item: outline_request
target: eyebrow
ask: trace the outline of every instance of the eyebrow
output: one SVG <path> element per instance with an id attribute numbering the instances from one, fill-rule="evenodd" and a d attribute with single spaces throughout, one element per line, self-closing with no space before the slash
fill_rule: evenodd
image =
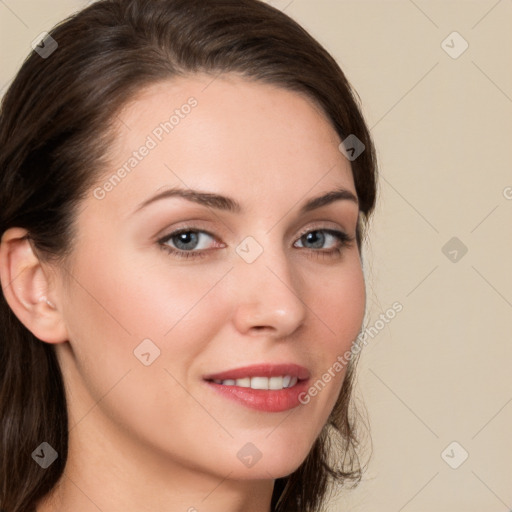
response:
<path id="1" fill-rule="evenodd" d="M 240 213 L 244 210 L 239 203 L 232 198 L 218 194 L 189 189 L 171 188 L 163 191 L 151 197 L 139 205 L 136 209 L 134 213 L 157 201 L 168 198 L 179 197 L 198 204 L 224 211 L 235 213 Z M 309 200 L 300 208 L 300 215 L 341 200 L 347 200 L 359 205 L 357 197 L 350 191 L 341 187 Z"/>

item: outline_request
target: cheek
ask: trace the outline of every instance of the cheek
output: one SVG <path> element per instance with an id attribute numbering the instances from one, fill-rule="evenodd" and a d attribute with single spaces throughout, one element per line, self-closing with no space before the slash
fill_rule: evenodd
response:
<path id="1" fill-rule="evenodd" d="M 87 416 L 95 404 L 100 404 L 93 414 L 101 411 L 120 425 L 127 425 L 142 438 L 151 438 L 155 444 L 165 445 L 169 442 L 163 429 L 161 438 L 153 432 L 155 426 L 173 425 L 173 431 L 181 439 L 195 435 L 199 438 L 204 425 L 204 412 L 185 389 L 189 382 L 189 373 L 194 361 L 215 334 L 216 325 L 223 320 L 218 313 L 221 304 L 210 292 L 226 271 L 220 268 L 201 273 L 195 272 L 190 268 L 169 270 L 163 263 L 150 266 L 135 258 L 124 258 L 119 254 L 111 258 L 105 255 L 97 265 L 86 265 L 87 256 L 75 265 L 71 287 L 67 295 L 65 314 L 73 353 L 73 361 L 66 361 L 68 368 L 76 367 L 76 373 L 69 372 L 74 394 L 79 399 L 71 401 L 71 416 L 76 421 Z M 176 405 L 192 412 L 191 416 L 197 415 L 197 421 L 191 421 L 193 426 L 176 422 Z M 145 366 L 143 354 L 149 353 L 151 363 Z M 152 340 L 149 344 L 145 341 L 144 351 L 137 349 L 146 339 Z"/>
<path id="2" fill-rule="evenodd" d="M 364 317 L 366 298 L 364 277 L 359 259 L 354 257 L 337 276 L 333 276 L 322 282 L 321 288 L 317 288 L 317 293 L 310 293 L 312 303 L 308 303 L 313 315 L 318 318 L 318 330 L 323 334 L 317 337 L 316 351 L 314 355 L 321 362 L 317 370 L 316 380 L 312 382 L 308 392 L 309 402 L 317 411 L 321 423 L 326 421 L 339 395 L 351 355 L 347 356 L 361 329 Z"/>
<path id="3" fill-rule="evenodd" d="M 69 309 L 65 311 L 70 336 L 76 355 L 76 364 L 82 365 L 84 373 L 89 371 L 91 365 L 97 368 L 97 379 L 104 380 L 104 376 L 121 375 L 128 366 L 140 364 L 134 351 L 145 340 L 149 339 L 156 346 L 149 351 L 159 355 L 155 362 L 158 366 L 178 369 L 184 374 L 189 366 L 189 362 L 203 350 L 216 326 L 223 316 L 219 314 L 223 300 L 212 301 L 214 287 L 230 268 L 211 268 L 207 271 L 195 271 L 190 265 L 180 268 L 175 264 L 171 269 L 165 260 L 148 266 L 146 258 L 123 258 L 122 252 L 118 254 L 102 254 L 97 265 L 86 265 L 84 261 L 92 261 L 93 254 L 84 254 L 73 270 L 72 290 L 68 294 L 66 303 Z"/>
<path id="4" fill-rule="evenodd" d="M 348 349 L 359 334 L 364 317 L 366 297 L 364 277 L 359 258 L 353 254 L 345 267 L 340 270 L 338 274 L 331 274 L 317 284 L 312 283 L 311 286 L 315 286 L 316 292 L 311 292 L 309 305 L 314 315 L 317 315 L 319 322 L 325 326 L 325 353 L 336 355 Z"/>

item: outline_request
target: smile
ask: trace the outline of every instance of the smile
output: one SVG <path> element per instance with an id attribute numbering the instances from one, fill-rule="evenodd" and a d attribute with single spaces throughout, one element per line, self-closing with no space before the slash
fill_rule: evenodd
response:
<path id="1" fill-rule="evenodd" d="M 226 371 L 202 377 L 209 387 L 222 396 L 243 406 L 265 412 L 282 412 L 302 405 L 299 399 L 300 394 L 307 389 L 310 373 L 305 367 L 294 364 L 259 364 Z"/>

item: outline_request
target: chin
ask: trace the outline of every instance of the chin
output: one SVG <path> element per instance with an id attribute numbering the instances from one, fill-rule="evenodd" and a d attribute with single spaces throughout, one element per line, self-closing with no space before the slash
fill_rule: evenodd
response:
<path id="1" fill-rule="evenodd" d="M 235 452 L 237 459 L 235 464 L 231 463 L 228 471 L 234 471 L 230 477 L 243 480 L 250 479 L 258 479 L 281 478 L 289 475 L 297 470 L 307 457 L 311 448 L 312 443 L 304 443 L 304 446 L 295 439 L 288 439 L 286 442 L 280 445 L 271 442 L 253 443 L 248 443 L 239 448 Z"/>

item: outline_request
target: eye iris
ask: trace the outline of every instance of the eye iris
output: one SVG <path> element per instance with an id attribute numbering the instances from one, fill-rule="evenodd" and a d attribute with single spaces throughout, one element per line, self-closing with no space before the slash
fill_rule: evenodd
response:
<path id="1" fill-rule="evenodd" d="M 187 244 L 191 244 L 195 246 L 198 240 L 198 234 L 194 232 L 188 231 L 189 232 L 184 232 L 174 236 L 174 240 L 176 247 L 183 250 L 190 249 L 195 248 L 187 246 Z M 182 245 L 185 244 L 185 246 Z"/>
<path id="2" fill-rule="evenodd" d="M 314 244 L 314 247 L 317 248 L 322 247 L 325 241 L 325 235 L 319 231 L 313 231 L 305 235 L 305 238 L 308 243 L 310 243 Z"/>

